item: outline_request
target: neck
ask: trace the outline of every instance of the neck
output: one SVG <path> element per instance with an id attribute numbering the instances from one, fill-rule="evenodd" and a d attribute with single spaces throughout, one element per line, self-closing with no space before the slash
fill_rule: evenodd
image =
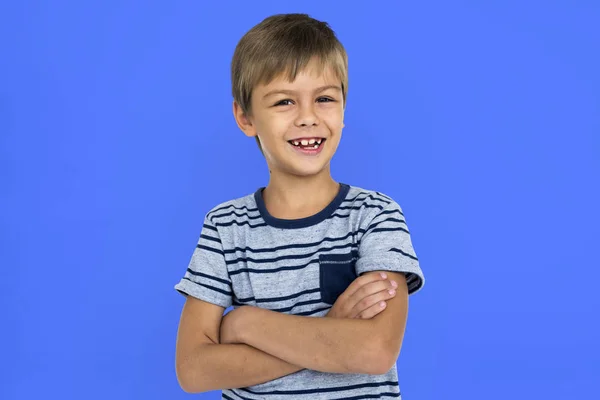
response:
<path id="1" fill-rule="evenodd" d="M 331 176 L 329 168 L 317 175 L 308 177 L 290 176 L 284 176 L 280 174 L 271 174 L 270 180 L 268 185 L 263 192 L 263 198 L 267 209 L 273 217 L 283 219 L 296 219 L 308 217 L 318 213 L 326 207 L 335 197 L 339 191 L 339 183 L 335 182 Z"/>

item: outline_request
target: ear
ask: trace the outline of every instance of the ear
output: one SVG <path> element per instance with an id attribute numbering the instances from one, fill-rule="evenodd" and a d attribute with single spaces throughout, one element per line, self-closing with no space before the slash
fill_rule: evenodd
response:
<path id="1" fill-rule="evenodd" d="M 240 105 L 234 100 L 233 103 L 233 111 L 234 117 L 238 126 L 247 137 L 253 137 L 257 136 L 256 130 L 249 116 L 244 113 Z"/>

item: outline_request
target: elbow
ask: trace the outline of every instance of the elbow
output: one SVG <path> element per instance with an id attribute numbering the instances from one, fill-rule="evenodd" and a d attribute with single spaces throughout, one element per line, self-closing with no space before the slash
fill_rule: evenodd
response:
<path id="1" fill-rule="evenodd" d="M 181 389 L 185 392 L 189 394 L 196 394 L 208 391 L 209 389 L 204 386 L 202 381 L 198 378 L 198 374 L 194 374 L 190 369 L 190 368 L 183 363 L 176 363 L 176 374 L 178 383 Z"/>
<path id="2" fill-rule="evenodd" d="M 372 375 L 383 375 L 390 371 L 394 366 L 397 360 L 399 353 L 399 348 L 397 349 L 393 346 L 381 342 L 369 348 L 363 355 L 362 361 L 358 367 L 360 373 Z"/>
<path id="3" fill-rule="evenodd" d="M 176 370 L 176 374 L 178 383 L 181 389 L 185 392 L 191 394 L 198 393 L 197 389 L 191 385 L 191 379 L 189 379 L 189 375 L 184 367 L 178 364 L 177 363 Z"/>

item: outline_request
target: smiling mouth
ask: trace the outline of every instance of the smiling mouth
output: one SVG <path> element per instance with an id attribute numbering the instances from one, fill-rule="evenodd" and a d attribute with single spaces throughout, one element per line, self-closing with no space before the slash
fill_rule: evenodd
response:
<path id="1" fill-rule="evenodd" d="M 304 139 L 292 140 L 288 141 L 291 145 L 300 149 L 305 150 L 314 150 L 318 149 L 322 146 L 326 139 L 322 138 L 302 138 Z"/>

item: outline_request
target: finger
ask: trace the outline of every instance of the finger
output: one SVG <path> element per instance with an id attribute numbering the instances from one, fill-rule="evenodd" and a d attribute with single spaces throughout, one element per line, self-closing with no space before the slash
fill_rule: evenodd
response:
<path id="1" fill-rule="evenodd" d="M 349 314 L 350 318 L 361 315 L 369 310 L 373 311 L 373 307 L 378 308 L 375 306 L 381 306 L 381 303 L 392 298 L 396 295 L 396 291 L 392 289 L 386 289 L 365 297 L 357 302 L 355 306 L 350 310 Z M 370 315 L 368 312 L 366 315 Z"/>
<path id="2" fill-rule="evenodd" d="M 347 297 L 350 297 L 355 294 L 356 291 L 365 285 L 371 283 L 376 282 L 380 282 L 385 281 L 388 277 L 388 275 L 382 272 L 380 273 L 367 273 L 355 279 L 346 289 L 343 294 Z"/>
<path id="3" fill-rule="evenodd" d="M 382 300 L 378 302 L 370 307 L 364 310 L 355 317 L 355 318 L 360 319 L 370 319 L 384 311 L 387 307 L 387 302 Z"/>
<path id="4" fill-rule="evenodd" d="M 397 284 L 393 285 L 390 281 L 386 279 L 386 280 L 371 282 L 364 285 L 358 289 L 348 298 L 347 303 L 353 307 L 360 301 L 367 297 L 383 291 L 397 288 Z"/>

